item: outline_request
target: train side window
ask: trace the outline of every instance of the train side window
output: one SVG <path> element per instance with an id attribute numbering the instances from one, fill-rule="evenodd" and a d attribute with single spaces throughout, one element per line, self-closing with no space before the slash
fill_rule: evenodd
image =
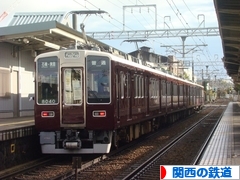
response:
<path id="1" fill-rule="evenodd" d="M 135 83 L 134 82 L 135 86 L 134 89 L 135 87 L 135 98 L 138 98 L 139 96 L 139 89 L 140 91 L 139 86 L 140 88 L 139 81 L 139 77 L 136 73 L 134 77 L 134 81 Z"/>
<path id="2" fill-rule="evenodd" d="M 131 73 L 127 73 L 126 76 L 126 89 L 127 93 L 126 97 L 129 98 L 131 96 L 130 91 L 131 91 L 130 86 L 131 81 L 130 74 Z"/>
<path id="3" fill-rule="evenodd" d="M 144 88 L 145 88 L 144 92 L 145 90 L 145 97 L 148 98 L 149 94 L 149 89 L 148 88 L 149 80 L 147 75 L 144 80 L 145 82 L 144 81 L 145 85 Z"/>
<path id="4" fill-rule="evenodd" d="M 153 82 L 152 78 L 150 78 L 149 89 L 149 95 L 151 99 L 153 95 Z"/>
<path id="5" fill-rule="evenodd" d="M 156 80 L 156 98 L 160 97 L 159 96 L 159 80 Z"/>
<path id="6" fill-rule="evenodd" d="M 165 96 L 166 94 L 166 84 L 164 80 L 161 81 L 162 85 L 162 95 Z"/>
<path id="7" fill-rule="evenodd" d="M 178 88 L 176 87 L 178 87 L 176 83 L 174 83 L 173 86 L 173 95 L 176 96 L 178 95 Z"/>
<path id="8" fill-rule="evenodd" d="M 143 76 L 140 77 L 141 87 L 140 85 L 141 93 L 141 98 L 144 98 L 144 80 Z"/>
<path id="9" fill-rule="evenodd" d="M 135 96 L 135 98 L 144 98 L 144 79 L 142 75 L 139 75 L 135 74 L 134 79 Z"/>
<path id="10" fill-rule="evenodd" d="M 139 83 L 138 90 L 139 88 L 139 98 L 143 98 L 144 94 L 143 93 L 143 79 L 142 75 L 139 75 L 138 79 Z"/>
<path id="11" fill-rule="evenodd" d="M 167 96 L 171 96 L 172 93 L 171 82 L 168 82 L 167 85 Z"/>
<path id="12" fill-rule="evenodd" d="M 157 96 L 157 82 L 155 78 L 151 78 L 150 81 L 150 94 L 151 92 L 150 97 L 152 98 L 156 98 Z"/>
<path id="13" fill-rule="evenodd" d="M 120 94 L 121 99 L 124 99 L 124 87 L 126 82 L 125 78 L 126 79 L 125 75 L 123 71 L 120 71 L 120 92 L 121 96 Z"/>
<path id="14" fill-rule="evenodd" d="M 183 85 L 179 85 L 179 95 L 182 96 L 183 96 Z"/>
<path id="15" fill-rule="evenodd" d="M 116 82 L 116 97 L 118 100 L 119 96 L 119 93 L 118 95 L 119 91 L 119 85 L 118 74 L 117 72 L 115 76 L 116 80 L 115 78 Z"/>

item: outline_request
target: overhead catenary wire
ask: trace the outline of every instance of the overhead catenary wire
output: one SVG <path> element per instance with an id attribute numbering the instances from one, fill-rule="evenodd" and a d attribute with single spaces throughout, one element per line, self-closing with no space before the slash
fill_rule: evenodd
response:
<path id="1" fill-rule="evenodd" d="M 177 16 L 181 23 L 184 27 L 185 28 L 186 28 L 185 23 L 189 28 L 191 28 L 188 22 L 186 21 L 181 12 L 177 6 L 174 2 L 175 1 L 171 0 L 173 4 L 173 6 L 171 4 L 168 0 L 166 0 L 176 16 Z M 211 62 L 212 62 L 212 61 L 209 55 L 208 47 L 206 47 L 207 51 L 206 50 L 207 55 L 204 56 Z M 199 37 L 198 39 L 201 43 L 206 44 L 205 39 L 203 42 Z M 197 43 L 193 37 L 191 37 L 195 44 L 197 44 Z M 185 0 L 184 2 L 188 9 L 190 8 L 186 5 Z M 215 65 L 213 64 L 212 64 L 213 68 L 217 68 L 213 66 Z M 194 15 L 192 16 L 195 18 L 197 18 Z M 202 50 L 200 49 L 202 48 L 198 47 L 199 50 Z M 185 24 L 183 23 L 184 20 Z M 199 27 L 197 28 L 200 28 L 200 24 Z M 176 10 L 174 10 L 175 7 Z M 181 20 L 182 18 L 183 20 L 183 21 Z M 192 11 L 191 13 L 193 14 Z M 172 7 L 174 6 L 174 8 Z"/>
<path id="2" fill-rule="evenodd" d="M 181 13 L 182 9 L 178 8 L 178 5 L 175 0 L 175 2 L 168 0 L 167 1 L 172 10 L 179 20 L 184 27 L 185 28 L 190 27 L 190 25 L 184 17 L 184 14 Z M 105 15 L 99 15 L 101 18 L 111 24 L 118 29 L 122 30 L 123 23 L 121 19 L 113 17 L 112 17 L 109 13 L 107 17 L 110 19 L 107 19 Z M 140 25 L 145 29 L 147 23 L 151 28 L 151 24 L 147 21 L 146 17 L 141 17 L 143 16 L 140 12 L 140 17 L 137 17 L 135 12 L 135 14 L 132 14 L 132 18 L 133 16 L 139 24 Z M 101 9 L 91 1 L 91 3 L 90 0 L 85 0 L 84 3 L 86 4 L 82 5 L 85 9 L 91 9 L 91 7 L 94 7 L 94 9 Z M 120 6 L 125 4 L 123 3 L 127 3 L 120 0 L 116 1 L 112 1 L 108 0 L 108 3 L 110 3 L 117 7 L 119 11 L 118 12 L 122 11 L 122 6 Z M 205 59 L 209 61 L 210 62 L 212 61 L 207 47 L 206 46 L 207 51 L 202 48 L 198 47 L 198 50 L 203 52 L 205 56 Z M 165 40 L 163 39 L 159 40 L 155 39 L 151 40 L 155 43 L 164 44 L 168 44 L 173 40 L 169 37 L 168 42 L 164 42 Z M 133 1 L 129 0 L 130 4 L 140 4 L 144 5 L 144 0 Z M 196 17 L 189 7 L 187 3 L 183 0 L 182 3 L 184 3 L 186 7 L 193 17 L 196 18 Z M 196 45 L 197 43 L 195 39 L 197 38 L 199 42 L 204 43 L 205 45 L 205 41 L 198 37 L 194 37 L 196 38 L 192 40 L 194 41 Z M 148 9 L 141 8 L 142 12 L 144 12 L 144 13 L 148 11 Z M 129 30 L 133 30 L 135 28 L 129 27 L 125 25 Z M 141 22 L 139 22 L 139 18 L 143 18 Z M 173 24 L 171 23 L 175 21 L 170 21 L 172 28 Z M 158 12 L 157 13 L 157 17 L 159 17 L 160 16 Z M 153 19 L 153 17 L 149 15 L 150 19 Z M 150 7 L 150 12 L 154 12 L 153 11 Z M 201 28 L 199 23 L 199 28 Z M 144 42 L 145 44 L 148 42 Z M 128 13 L 130 12 L 129 10 Z M 142 22 L 147 22 L 145 23 Z"/>
<path id="3" fill-rule="evenodd" d="M 99 16 L 105 21 L 109 23 L 118 29 L 121 30 L 121 27 L 117 26 L 119 25 L 114 24 L 105 18 L 100 14 Z M 118 20 L 114 18 L 108 13 L 108 15 L 107 16 L 111 19 L 122 25 L 122 24 L 123 23 Z M 80 3 L 76 0 L 73 0 L 73 1 L 83 7 L 88 10 L 90 10 L 85 3 L 85 6 Z M 91 3 L 89 4 L 93 6 L 98 10 L 100 10 L 100 8 Z M 85 0 L 85 2 L 89 3 L 89 1 Z"/>
<path id="4" fill-rule="evenodd" d="M 149 17 L 153 20 L 153 23 L 156 19 L 151 16 L 151 13 L 149 13 L 149 7 L 147 7 L 148 9 L 148 11 L 146 11 L 146 8 L 142 8 L 141 11 L 142 12 L 144 12 L 148 13 Z M 153 29 L 156 27 L 154 27 L 148 22 L 151 22 L 144 17 L 143 13 L 139 13 L 146 23 Z M 143 4 L 140 0 L 138 1 L 142 4 L 140 5 L 144 5 L 147 6 L 147 4 Z M 132 3 L 132 1 L 130 0 L 128 1 Z"/>

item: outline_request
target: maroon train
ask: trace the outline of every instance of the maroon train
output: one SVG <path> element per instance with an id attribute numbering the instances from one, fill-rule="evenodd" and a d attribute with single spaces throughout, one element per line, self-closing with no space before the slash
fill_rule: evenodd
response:
<path id="1" fill-rule="evenodd" d="M 110 53 L 88 50 L 62 50 L 38 55 L 35 60 L 36 65 L 35 121 L 35 125 L 40 134 L 40 141 L 42 153 L 61 154 L 80 154 L 103 153 L 109 153 L 111 146 L 115 146 L 120 142 L 127 142 L 160 127 L 163 123 L 171 123 L 182 117 L 192 113 L 203 105 L 203 87 L 199 85 L 145 66 L 116 56 Z"/>

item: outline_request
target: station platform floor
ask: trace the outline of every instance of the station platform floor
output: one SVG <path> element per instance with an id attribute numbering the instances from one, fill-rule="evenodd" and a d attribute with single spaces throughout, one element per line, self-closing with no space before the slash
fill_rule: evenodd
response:
<path id="1" fill-rule="evenodd" d="M 35 127 L 34 117 L 22 117 L 18 118 L 0 118 L 0 142 L 11 140 L 18 138 L 20 138 L 33 135 L 36 134 Z"/>
<path id="2" fill-rule="evenodd" d="M 240 102 L 229 102 L 229 103 L 214 133 L 212 138 L 211 138 L 199 164 L 200 165 L 240 165 Z"/>
<path id="3" fill-rule="evenodd" d="M 30 126 L 34 126 L 35 125 L 34 121 L 34 117 L 32 116 L 28 116 L 26 117 L 10 118 L 0 118 L 0 132 L 2 131 L 14 129 L 19 128 Z"/>

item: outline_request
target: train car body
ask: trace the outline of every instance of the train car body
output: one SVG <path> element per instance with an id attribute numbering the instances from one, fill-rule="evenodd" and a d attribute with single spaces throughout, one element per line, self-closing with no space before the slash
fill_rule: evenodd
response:
<path id="1" fill-rule="evenodd" d="M 202 106 L 204 101 L 203 96 L 203 87 L 179 78 L 125 59 L 121 58 L 109 53 L 90 50 L 61 50 L 42 54 L 36 57 L 35 62 L 36 67 L 35 80 L 35 124 L 36 128 L 39 132 L 42 153 L 47 154 L 80 154 L 109 153 L 111 146 L 116 146 L 120 142 L 128 142 L 161 126 L 161 124 L 173 122 L 181 117 L 191 113 Z"/>

